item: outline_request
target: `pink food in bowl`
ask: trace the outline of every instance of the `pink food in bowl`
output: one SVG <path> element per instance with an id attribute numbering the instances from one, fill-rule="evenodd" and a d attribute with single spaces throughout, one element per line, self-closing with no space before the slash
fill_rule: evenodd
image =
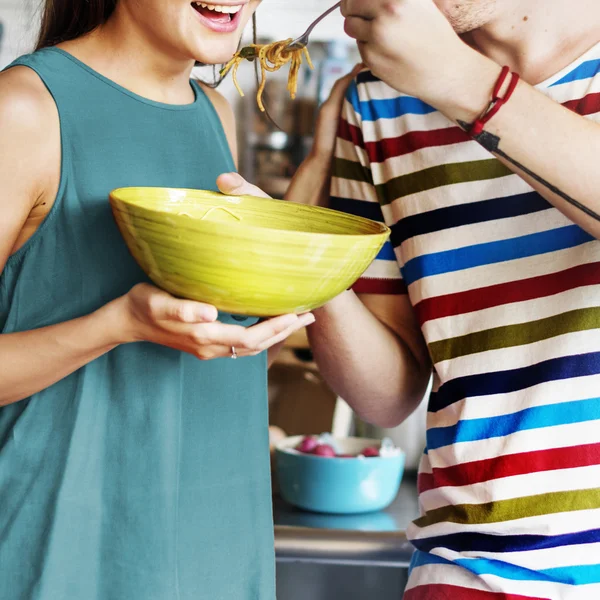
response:
<path id="1" fill-rule="evenodd" d="M 314 449 L 312 453 L 317 456 L 326 457 L 336 457 L 336 453 L 334 449 L 330 446 L 325 444 L 318 444 Z"/>
<path id="2" fill-rule="evenodd" d="M 362 455 L 366 457 L 376 457 L 380 456 L 380 453 L 379 448 L 375 447 L 367 447 L 369 448 L 365 448 L 362 452 Z"/>
<path id="3" fill-rule="evenodd" d="M 317 438 L 312 436 L 305 436 L 296 448 L 299 452 L 304 453 L 312 453 L 316 449 L 319 444 Z"/>

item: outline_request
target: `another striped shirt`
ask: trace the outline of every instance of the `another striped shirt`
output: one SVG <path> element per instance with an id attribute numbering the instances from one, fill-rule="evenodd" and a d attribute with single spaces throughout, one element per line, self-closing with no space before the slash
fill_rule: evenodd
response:
<path id="1" fill-rule="evenodd" d="M 405 600 L 523 600 L 527 599 L 594 600 L 600 597 L 600 243 L 571 221 L 444 116 L 418 99 L 399 94 L 365 71 L 350 90 L 343 111 L 336 151 L 331 207 L 385 222 L 392 228 L 391 239 L 354 289 L 364 293 L 408 294 L 434 363 L 435 385 L 428 407 L 427 446 L 419 474 L 421 516 L 408 530 L 416 550 Z M 551 98 L 591 120 L 600 121 L 600 43 L 567 68 L 536 87 Z"/>

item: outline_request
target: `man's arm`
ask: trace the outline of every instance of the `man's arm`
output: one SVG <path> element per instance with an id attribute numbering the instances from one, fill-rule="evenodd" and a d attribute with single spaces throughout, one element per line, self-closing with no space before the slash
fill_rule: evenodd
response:
<path id="1" fill-rule="evenodd" d="M 416 321 L 407 295 L 361 295 L 360 298 L 349 290 L 324 307 L 315 311 L 316 323 L 308 328 L 309 340 L 319 369 L 332 389 L 350 405 L 363 420 L 384 427 L 394 427 L 406 419 L 417 407 L 424 395 L 431 373 L 431 366 L 426 346 Z"/>
<path id="2" fill-rule="evenodd" d="M 496 155 L 507 167 L 521 176 L 540 194 L 569 218 L 596 238 L 600 238 L 600 171 L 597 164 L 600 153 L 600 125 L 583 117 L 553 101 L 527 83 L 520 81 L 512 97 L 488 123 L 483 133 L 476 138 L 485 148 Z M 500 68 L 492 61 L 474 52 L 467 91 L 439 103 L 439 109 L 466 130 L 477 119 L 489 101 L 489 95 L 500 73 Z"/>
<path id="3" fill-rule="evenodd" d="M 464 43 L 452 29 L 450 25 L 431 0 L 374 0 L 368 3 L 361 0 L 345 0 L 343 7 L 347 32 L 358 41 L 363 58 L 377 76 L 397 90 L 422 99 L 465 128 L 478 118 L 490 102 L 492 90 L 502 70 L 498 65 Z M 512 170 L 521 176 L 537 191 L 570 219 L 596 238 L 600 238 L 600 171 L 597 167 L 597 158 L 600 154 L 600 124 L 591 121 L 554 102 L 525 82 L 520 82 L 513 96 L 489 122 L 478 140 Z"/>
<path id="4" fill-rule="evenodd" d="M 427 349 L 403 283 L 390 241 L 388 245 L 355 286 L 359 294 L 349 291 L 315 312 L 316 322 L 308 330 L 309 339 L 317 363 L 326 380 L 335 392 L 346 400 L 364 420 L 385 427 L 395 426 L 408 417 L 422 400 L 432 370 Z M 357 88 L 354 84 L 348 91 L 348 100 L 343 103 L 340 131 L 335 150 L 337 160 L 333 164 L 330 207 L 347 212 L 365 215 L 383 222 L 383 216 L 372 180 L 369 161 L 363 146 L 363 141 L 357 133 L 361 130 L 360 115 L 355 112 L 353 104 L 358 104 Z M 364 181 L 349 179 L 345 170 L 352 165 L 368 174 Z"/>

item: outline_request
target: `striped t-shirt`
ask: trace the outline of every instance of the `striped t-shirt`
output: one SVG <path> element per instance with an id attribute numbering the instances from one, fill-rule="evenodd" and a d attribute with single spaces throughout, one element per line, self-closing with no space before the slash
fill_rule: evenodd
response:
<path id="1" fill-rule="evenodd" d="M 405 600 L 600 599 L 600 243 L 571 221 L 443 115 L 417 99 L 398 93 L 365 71 L 349 91 L 343 111 L 336 151 L 331 208 L 387 222 L 392 231 L 391 239 L 356 287 L 357 293 L 408 294 L 434 363 L 434 389 L 428 405 L 427 446 L 418 474 L 422 516 L 410 526 L 408 534 L 416 549 Z M 536 87 L 551 98 L 591 120 L 600 121 L 600 43 L 567 68 Z"/>

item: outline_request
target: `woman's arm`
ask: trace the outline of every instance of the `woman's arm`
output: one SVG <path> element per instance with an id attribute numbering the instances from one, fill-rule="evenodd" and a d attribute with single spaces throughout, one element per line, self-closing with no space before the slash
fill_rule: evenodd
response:
<path id="1" fill-rule="evenodd" d="M 257 355 L 311 322 L 312 316 L 298 318 L 292 314 L 267 321 L 250 328 L 216 322 L 217 311 L 214 307 L 196 302 L 180 300 L 147 284 L 140 284 L 132 289 L 130 293 L 108 304 L 91 314 L 80 318 L 35 330 L 0 335 L 0 406 L 14 403 L 46 388 L 119 345 L 139 341 L 149 341 L 189 353 L 204 360 L 231 356 L 231 346 L 235 347 L 240 357 Z"/>
<path id="2" fill-rule="evenodd" d="M 266 350 L 313 320 L 312 314 L 301 317 L 288 315 L 248 328 L 216 322 L 217 311 L 214 307 L 200 303 L 177 299 L 151 285 L 140 284 L 123 296 L 85 317 L 35 330 L 0 335 L 0 406 L 16 402 L 44 389 L 122 343 L 148 341 L 190 353 L 203 360 L 231 356 L 231 347 L 235 346 L 239 356 L 250 356 Z M 60 138 L 57 112 L 53 102 L 39 80 L 27 69 L 13 69 L 0 75 L 0 270 L 4 269 L 7 260 L 22 241 L 24 229 L 30 215 L 40 204 L 53 202 L 58 186 L 60 167 Z"/>

